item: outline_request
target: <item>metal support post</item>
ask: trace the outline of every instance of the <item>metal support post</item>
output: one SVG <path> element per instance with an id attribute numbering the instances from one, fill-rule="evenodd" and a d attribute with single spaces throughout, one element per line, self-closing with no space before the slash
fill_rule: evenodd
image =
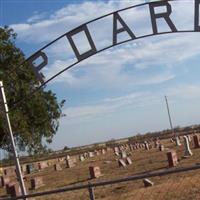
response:
<path id="1" fill-rule="evenodd" d="M 9 112 L 8 109 L 6 98 L 4 90 L 3 83 L 4 82 L 0 81 L 0 108 L 4 115 L 6 120 L 10 137 L 11 141 L 11 144 L 14 156 L 16 169 L 17 174 L 20 185 L 21 190 L 23 195 L 27 195 L 26 190 L 22 174 L 20 165 L 19 158 L 16 148 L 15 142 L 14 139 L 11 125 L 8 112 Z"/>
<path id="2" fill-rule="evenodd" d="M 91 200 L 95 200 L 94 189 L 91 185 L 91 183 L 88 183 L 89 199 Z"/>
<path id="3" fill-rule="evenodd" d="M 175 141 L 177 146 L 181 146 L 181 144 L 177 135 L 174 131 L 174 129 L 172 123 L 170 112 L 168 102 L 167 96 L 165 96 L 166 104 L 168 113 L 169 121 L 172 133 L 174 136 Z"/>

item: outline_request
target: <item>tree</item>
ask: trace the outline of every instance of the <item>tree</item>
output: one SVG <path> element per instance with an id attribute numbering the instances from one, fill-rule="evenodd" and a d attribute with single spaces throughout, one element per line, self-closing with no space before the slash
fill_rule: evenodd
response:
<path id="1" fill-rule="evenodd" d="M 25 57 L 22 51 L 15 46 L 16 34 L 13 30 L 8 27 L 0 28 L 0 80 L 3 80 L 8 105 L 10 109 L 9 114 L 16 143 L 18 144 L 18 148 L 23 151 L 27 150 L 30 153 L 36 153 L 45 147 L 42 142 L 46 140 L 47 143 L 51 143 L 53 137 L 57 132 L 59 125 L 59 119 L 62 115 L 61 107 L 63 107 L 65 100 L 58 102 L 56 95 L 52 91 L 45 88 L 40 89 L 30 97 L 30 93 L 36 90 L 40 83 L 39 83 L 28 63 L 25 62 Z M 0 147 L 6 149 L 10 149 L 10 144 L 6 125 L 3 115 L 0 115 Z M 17 104 L 15 103 L 22 99 L 24 99 Z M 30 98 L 26 99 L 28 95 Z"/>

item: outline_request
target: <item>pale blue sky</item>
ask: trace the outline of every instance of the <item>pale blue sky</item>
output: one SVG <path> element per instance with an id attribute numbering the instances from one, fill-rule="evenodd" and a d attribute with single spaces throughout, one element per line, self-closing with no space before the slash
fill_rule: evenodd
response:
<path id="1" fill-rule="evenodd" d="M 169 128 L 169 124 L 163 95 L 168 95 L 174 126 L 182 125 L 199 124 L 200 94 L 199 67 L 200 33 L 188 33 L 186 34 L 174 34 L 151 37 L 127 43 L 105 51 L 82 62 L 74 68 L 61 75 L 48 85 L 59 97 L 59 99 L 67 99 L 64 111 L 68 116 L 63 118 L 58 132 L 50 146 L 55 149 L 62 149 L 65 145 L 70 146 L 82 145 L 107 140 L 113 138 L 118 138 L 130 136 L 139 133 Z M 17 46 L 22 49 L 27 57 L 46 44 L 62 34 L 89 20 L 110 12 L 133 5 L 133 1 L 86 1 L 46 0 L 40 1 L 0 0 L 1 12 L 0 25 L 10 25 L 18 33 Z M 72 55 L 64 39 L 49 47 L 45 52 L 50 56 L 49 65 L 44 70 L 45 76 L 50 77 L 73 61 Z M 136 36 L 152 32 L 149 20 L 149 13 L 147 7 L 131 10 L 120 14 L 130 27 L 134 29 Z M 193 1 L 172 2 L 173 12 L 171 17 L 179 30 L 192 29 L 193 25 Z M 108 45 L 112 40 L 112 22 L 110 17 L 98 23 L 92 24 L 89 28 L 98 48 Z M 168 28 L 163 21 L 159 21 L 159 29 L 163 31 Z M 134 1 L 135 5 L 146 1 Z M 118 39 L 127 39 L 125 34 Z"/>

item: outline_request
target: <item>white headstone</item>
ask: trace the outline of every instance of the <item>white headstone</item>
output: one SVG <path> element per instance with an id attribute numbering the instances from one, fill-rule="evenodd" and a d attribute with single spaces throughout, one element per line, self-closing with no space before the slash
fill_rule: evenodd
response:
<path id="1" fill-rule="evenodd" d="M 176 146 L 181 146 L 181 145 L 180 141 L 178 137 L 175 138 Z"/>
<path id="2" fill-rule="evenodd" d="M 188 157 L 193 155 L 192 151 L 191 150 L 189 145 L 189 141 L 187 136 L 183 136 L 184 141 L 184 145 L 185 149 L 184 157 Z"/>

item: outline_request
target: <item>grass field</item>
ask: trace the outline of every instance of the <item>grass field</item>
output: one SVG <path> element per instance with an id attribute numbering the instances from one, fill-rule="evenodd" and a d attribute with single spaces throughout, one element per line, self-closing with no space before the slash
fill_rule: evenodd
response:
<path id="1" fill-rule="evenodd" d="M 168 168 L 166 152 L 172 149 L 176 150 L 180 161 L 177 167 L 190 166 L 200 162 L 200 149 L 193 149 L 193 140 L 190 144 L 193 154 L 194 155 L 186 159 L 182 158 L 184 154 L 184 144 L 180 147 L 176 147 L 174 143 L 169 142 L 169 140 L 162 140 L 161 143 L 165 145 L 166 150 L 162 152 L 154 148 L 147 151 L 143 149 L 135 150 L 131 152 L 131 157 L 133 164 L 123 168 L 118 166 L 118 162 L 117 161 L 118 157 L 114 155 L 113 151 L 108 152 L 104 155 L 101 154 L 93 158 L 89 158 L 82 162 L 78 161 L 75 167 L 71 168 L 66 168 L 65 162 L 61 164 L 63 171 L 54 171 L 53 166 L 51 166 L 41 171 L 27 176 L 28 181 L 26 183 L 26 187 L 30 188 L 29 181 L 31 177 L 42 176 L 45 185 L 36 191 L 29 190 L 29 193 L 41 191 L 45 191 L 58 188 L 61 188 L 72 184 L 77 185 L 95 181 L 115 179 L 152 171 L 164 169 Z M 114 200 L 118 199 L 127 200 L 138 200 L 143 199 L 154 200 L 168 200 L 175 199 L 179 200 L 200 199 L 200 170 L 193 171 L 159 177 L 149 178 L 156 184 L 152 187 L 144 188 L 142 180 L 133 181 L 100 187 L 95 188 L 95 198 L 103 200 Z M 73 200 L 84 200 L 89 199 L 88 191 L 85 189 L 83 190 L 75 191 L 34 198 L 38 200 L 41 199 L 57 199 L 62 200 L 66 199 Z M 90 180 L 88 166 L 99 166 L 103 175 L 103 176 L 97 179 Z M 5 189 L 0 190 L 1 195 L 5 195 Z M 104 162 L 109 161 L 111 162 Z"/>

